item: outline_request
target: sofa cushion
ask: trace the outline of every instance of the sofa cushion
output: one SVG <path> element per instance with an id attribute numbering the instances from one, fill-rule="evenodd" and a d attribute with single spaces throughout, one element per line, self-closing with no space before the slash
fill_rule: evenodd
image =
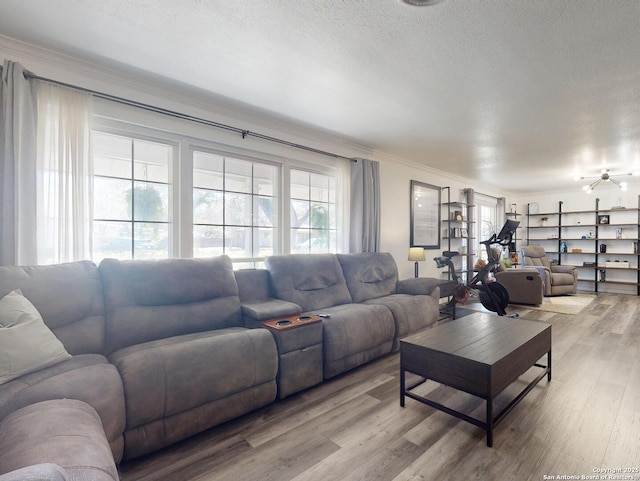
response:
<path id="1" fill-rule="evenodd" d="M 396 262 L 389 253 L 359 253 L 357 254 L 337 254 L 336 256 L 342 268 L 353 302 L 359 302 L 396 293 L 398 277 Z"/>
<path id="2" fill-rule="evenodd" d="M 352 302 L 340 264 L 334 254 L 290 254 L 292 255 L 272 256 L 265 258 L 265 264 L 270 275 L 275 296 L 280 299 L 299 305 L 304 313 L 342 304 L 347 304 Z"/>
<path id="3" fill-rule="evenodd" d="M 104 435 L 100 418 L 92 407 L 81 401 L 68 399 L 46 401 L 31 405 L 14 412 L 0 423 L 0 475 L 5 473 L 39 463 L 52 463 L 61 466 L 72 480 L 89 479 L 97 481 L 115 481 L 119 479 L 115 463 L 107 441 Z"/>
<path id="4" fill-rule="evenodd" d="M 36 308 L 47 325 L 62 343 L 70 354 L 104 353 L 104 307 L 101 282 L 96 265 L 88 260 L 54 265 L 21 267 L 9 266 L 0 267 L 0 298 L 19 288 L 23 294 Z"/>
<path id="5" fill-rule="evenodd" d="M 423 329 L 433 326 L 437 321 L 439 314 L 439 301 L 429 295 L 392 294 L 392 295 L 375 298 L 364 303 L 369 305 L 373 304 L 385 306 L 392 312 L 396 327 L 393 348 L 396 351 L 399 347 L 399 339 Z"/>
<path id="6" fill-rule="evenodd" d="M 323 319 L 324 373 L 324 377 L 329 378 L 370 361 L 391 351 L 395 332 L 395 326 L 392 314 L 386 307 L 379 305 L 351 304 L 345 304 L 323 310 L 330 317 Z"/>
<path id="7" fill-rule="evenodd" d="M 0 421 L 14 412 L 29 405 L 48 400 L 65 398 L 78 399 L 91 405 L 98 413 L 102 421 L 104 431 L 111 446 L 114 458 L 118 460 L 122 457 L 123 444 L 122 435 L 125 425 L 124 396 L 121 378 L 115 366 L 111 365 L 104 356 L 96 354 L 86 354 L 72 357 L 68 360 L 50 367 L 20 377 L 0 386 Z"/>
<path id="8" fill-rule="evenodd" d="M 128 346 L 190 333 L 243 325 L 237 287 L 230 258 L 226 256 L 203 259 L 172 259 L 152 261 L 119 261 L 115 259 L 104 259 L 98 268 L 103 281 L 107 317 L 106 342 L 106 352 L 110 353 Z"/>
<path id="9" fill-rule="evenodd" d="M 263 406 L 273 401 L 276 395 L 277 353 L 275 342 L 271 334 L 265 329 L 228 328 L 168 338 L 127 347 L 113 353 L 109 358 L 120 372 L 124 385 L 126 406 L 125 457 L 137 456 L 160 448 L 213 426 L 218 423 Z M 232 407 L 224 408 L 225 403 L 220 401 L 217 415 L 203 418 L 198 412 L 214 402 L 235 398 L 236 402 Z M 179 419 L 182 414 L 183 418 L 173 429 L 169 429 L 170 419 Z M 260 395 L 250 394 L 252 389 L 261 387 Z"/>
<path id="10" fill-rule="evenodd" d="M 0 385 L 28 373 L 57 364 L 71 357 L 62 344 L 45 324 L 36 308 L 22 294 L 18 288 L 0 299 Z"/>

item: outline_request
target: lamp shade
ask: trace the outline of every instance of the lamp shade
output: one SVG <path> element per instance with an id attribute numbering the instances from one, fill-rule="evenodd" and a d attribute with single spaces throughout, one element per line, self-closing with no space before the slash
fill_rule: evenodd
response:
<path id="1" fill-rule="evenodd" d="M 425 253 L 424 248 L 420 247 L 414 247 L 409 249 L 409 253 L 408 258 L 409 261 L 424 261 L 425 259 Z"/>

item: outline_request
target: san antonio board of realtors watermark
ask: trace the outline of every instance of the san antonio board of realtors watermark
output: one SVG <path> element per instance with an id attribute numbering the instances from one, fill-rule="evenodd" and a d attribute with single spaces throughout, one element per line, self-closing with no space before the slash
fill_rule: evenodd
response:
<path id="1" fill-rule="evenodd" d="M 630 468 L 593 468 L 592 473 L 588 474 L 572 475 L 557 474 L 555 475 L 543 475 L 543 480 L 555 481 L 562 480 L 578 480 L 617 481 L 636 481 L 640 480 L 640 467 L 634 467 Z"/>

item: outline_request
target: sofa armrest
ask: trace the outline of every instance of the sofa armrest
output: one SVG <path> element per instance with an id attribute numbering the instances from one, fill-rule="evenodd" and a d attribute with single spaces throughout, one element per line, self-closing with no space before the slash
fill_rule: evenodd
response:
<path id="1" fill-rule="evenodd" d="M 0 481 L 68 481 L 69 479 L 64 469 L 60 465 L 49 463 L 43 463 L 29 466 L 15 470 L 0 476 Z"/>
<path id="2" fill-rule="evenodd" d="M 551 269 L 547 267 L 543 266 L 538 266 L 526 265 L 522 268 L 529 269 L 533 269 L 537 270 L 542 278 L 543 282 L 544 295 L 547 296 L 551 295 Z"/>
<path id="3" fill-rule="evenodd" d="M 439 299 L 439 280 L 434 278 L 410 278 L 408 279 L 400 280 L 397 284 L 397 293 L 401 294 L 420 295 L 429 295 L 435 299 Z"/>
<path id="4" fill-rule="evenodd" d="M 241 307 L 243 316 L 243 320 L 245 327 L 250 328 L 262 327 L 260 322 L 281 317 L 285 317 L 299 314 L 303 311 L 300 306 L 290 302 L 277 299 L 271 299 L 267 300 L 241 303 Z"/>
<path id="5" fill-rule="evenodd" d="M 527 266 L 522 268 L 515 268 L 507 269 L 500 271 L 494 273 L 496 280 L 513 278 L 517 277 L 524 276 L 528 273 L 534 273 L 538 274 L 542 276 L 540 269 L 532 266 Z"/>
<path id="6" fill-rule="evenodd" d="M 577 277 L 577 272 L 575 266 L 561 265 L 552 265 L 551 268 L 551 272 L 554 273 L 563 273 L 572 274 Z"/>

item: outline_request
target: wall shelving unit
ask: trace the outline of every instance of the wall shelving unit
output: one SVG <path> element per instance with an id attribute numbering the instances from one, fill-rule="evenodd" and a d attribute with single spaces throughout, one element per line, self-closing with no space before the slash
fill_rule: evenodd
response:
<path id="1" fill-rule="evenodd" d="M 523 225 L 519 225 L 515 232 L 511 242 L 508 246 L 508 250 L 511 262 L 514 263 L 514 255 L 517 260 L 517 246 L 519 235 L 519 231 L 521 231 Z M 505 213 L 505 217 L 508 221 L 509 219 L 513 220 L 520 220 L 519 218 L 523 215 L 517 212 L 517 210 L 513 210 Z"/>
<path id="2" fill-rule="evenodd" d="M 600 286 L 627 286 L 635 290 L 635 295 L 640 295 L 640 252 L 638 247 L 640 239 L 640 196 L 638 196 L 638 206 L 633 208 L 617 208 L 601 209 L 599 199 L 595 199 L 595 210 L 563 211 L 563 201 L 559 202 L 557 212 L 532 212 L 529 205 L 527 215 L 527 243 L 542 245 L 550 258 L 559 264 L 576 266 L 578 273 L 578 281 L 584 284 L 591 285 L 594 292 L 598 292 Z"/>
<path id="3" fill-rule="evenodd" d="M 443 250 L 453 251 L 457 251 L 461 254 L 453 260 L 456 270 L 461 277 L 466 280 L 466 274 L 472 270 L 474 258 L 473 247 L 473 206 L 464 201 L 451 201 L 451 187 L 443 187 L 442 190 L 446 190 L 446 202 L 442 202 L 442 228 Z"/>

